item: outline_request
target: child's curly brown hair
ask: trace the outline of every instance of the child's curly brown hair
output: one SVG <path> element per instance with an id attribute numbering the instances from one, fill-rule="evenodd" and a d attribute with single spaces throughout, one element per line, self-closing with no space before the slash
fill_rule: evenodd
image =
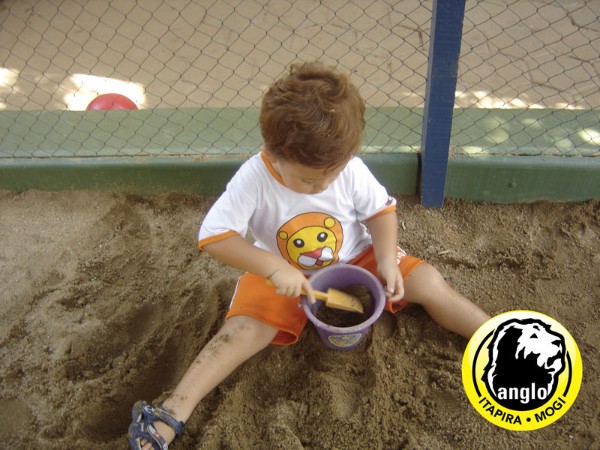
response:
<path id="1" fill-rule="evenodd" d="M 263 97 L 260 118 L 261 131 L 267 150 L 280 159 L 310 167 L 327 169 L 335 167 L 346 162 L 359 151 L 363 136 L 365 103 L 359 92 L 346 75 L 320 62 L 316 61 L 299 64 L 293 64 L 288 75 L 275 82 Z"/>

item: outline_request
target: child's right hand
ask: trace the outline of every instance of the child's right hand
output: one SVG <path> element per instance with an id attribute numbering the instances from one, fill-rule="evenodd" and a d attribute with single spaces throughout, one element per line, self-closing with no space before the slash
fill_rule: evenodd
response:
<path id="1" fill-rule="evenodd" d="M 305 293 L 311 304 L 316 302 L 313 289 L 309 281 L 301 271 L 288 264 L 279 268 L 267 278 L 275 285 L 278 294 L 290 297 L 297 297 L 301 295 L 301 293 Z"/>

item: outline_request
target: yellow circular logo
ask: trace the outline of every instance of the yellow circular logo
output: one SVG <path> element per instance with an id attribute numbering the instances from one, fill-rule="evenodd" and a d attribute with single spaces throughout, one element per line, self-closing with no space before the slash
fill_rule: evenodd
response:
<path id="1" fill-rule="evenodd" d="M 472 336 L 465 350 L 462 366 L 463 384 L 470 402 L 483 417 L 499 427 L 517 431 L 535 430 L 549 425 L 564 415 L 574 402 L 580 389 L 582 377 L 582 363 L 580 353 L 574 339 L 560 323 L 548 316 L 534 311 L 511 311 L 497 316 L 489 320 Z"/>

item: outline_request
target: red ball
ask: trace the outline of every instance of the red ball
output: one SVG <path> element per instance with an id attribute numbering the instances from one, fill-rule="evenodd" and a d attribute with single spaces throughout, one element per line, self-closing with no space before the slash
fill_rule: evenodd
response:
<path id="1" fill-rule="evenodd" d="M 85 110 L 94 110 L 98 111 L 103 110 L 131 110 L 138 109 L 135 103 L 127 97 L 123 95 L 114 93 L 100 95 L 90 102 Z"/>

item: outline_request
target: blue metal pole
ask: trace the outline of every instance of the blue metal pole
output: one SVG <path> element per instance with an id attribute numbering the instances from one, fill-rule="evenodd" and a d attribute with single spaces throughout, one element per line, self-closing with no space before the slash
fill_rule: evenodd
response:
<path id="1" fill-rule="evenodd" d="M 451 129 L 461 41 L 465 6 L 465 0 L 434 0 L 433 4 L 427 80 L 421 144 L 422 151 L 421 184 L 421 202 L 424 206 L 433 207 L 442 207 L 444 199 Z"/>

